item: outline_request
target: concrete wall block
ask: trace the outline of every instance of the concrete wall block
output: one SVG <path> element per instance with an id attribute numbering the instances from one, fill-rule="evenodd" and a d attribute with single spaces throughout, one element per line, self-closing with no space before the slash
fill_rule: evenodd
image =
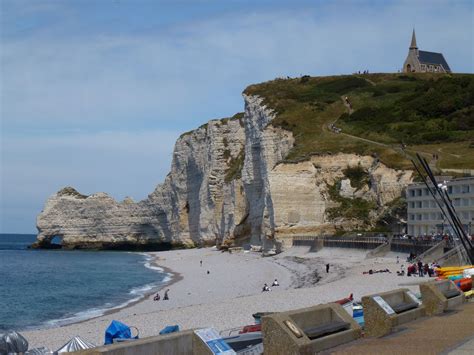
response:
<path id="1" fill-rule="evenodd" d="M 454 283 L 450 280 L 443 280 L 441 281 L 432 281 L 420 284 L 420 290 L 422 297 L 423 303 L 425 306 L 427 315 L 432 315 L 441 314 L 447 310 L 453 309 L 462 304 L 465 300 L 464 294 L 460 292 L 459 296 L 453 297 L 448 299 L 444 294 L 447 291 L 454 290 L 458 290 Z"/>
<path id="2" fill-rule="evenodd" d="M 307 354 L 312 354 L 358 339 L 362 333 L 361 329 L 351 316 L 339 304 L 331 303 L 292 311 L 277 313 L 262 318 L 262 323 L 263 341 L 265 353 L 278 355 Z M 311 339 L 306 335 L 304 330 L 311 327 L 316 327 L 328 324 L 336 321 L 340 321 L 348 323 L 351 327 L 349 329 L 315 339 Z M 294 332 L 290 329 L 286 322 L 296 331 Z"/>
<path id="3" fill-rule="evenodd" d="M 113 355 L 133 355 L 137 354 L 144 355 L 179 355 L 183 354 L 202 355 L 212 355 L 211 351 L 201 339 L 195 335 L 193 330 L 188 330 L 175 333 L 150 337 L 98 347 L 88 350 L 77 352 L 80 355 L 98 355 L 102 354 Z"/>
<path id="4" fill-rule="evenodd" d="M 386 335 L 392 332 L 393 328 L 400 325 L 414 320 L 423 316 L 425 313 L 424 305 L 418 305 L 418 307 L 398 314 L 393 311 L 396 306 L 403 303 L 413 303 L 414 301 L 408 293 L 408 289 L 399 289 L 393 291 L 372 295 L 362 297 L 362 303 L 364 311 L 365 330 L 365 334 L 369 336 L 378 337 Z M 380 296 L 382 306 L 378 301 Z"/>

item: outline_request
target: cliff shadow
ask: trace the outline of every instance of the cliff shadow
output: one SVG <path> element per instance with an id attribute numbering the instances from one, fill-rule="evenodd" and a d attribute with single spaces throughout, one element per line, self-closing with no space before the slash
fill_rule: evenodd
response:
<path id="1" fill-rule="evenodd" d="M 200 217 L 201 211 L 200 192 L 203 180 L 203 174 L 199 167 L 193 159 L 189 159 L 186 168 L 186 206 L 183 212 L 187 213 L 188 221 L 188 228 L 190 237 L 196 244 L 200 244 Z"/>

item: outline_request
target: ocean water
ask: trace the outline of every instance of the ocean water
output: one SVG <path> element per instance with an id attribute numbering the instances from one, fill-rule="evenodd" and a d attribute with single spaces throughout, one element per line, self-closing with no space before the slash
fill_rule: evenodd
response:
<path id="1" fill-rule="evenodd" d="M 35 235 L 0 234 L 0 331 L 11 330 L 22 330 L 66 324 L 100 315 L 107 310 L 124 306 L 142 297 L 169 280 L 169 275 L 158 268 L 153 268 L 147 255 L 138 253 L 97 251 L 30 250 L 26 248 L 35 240 Z"/>

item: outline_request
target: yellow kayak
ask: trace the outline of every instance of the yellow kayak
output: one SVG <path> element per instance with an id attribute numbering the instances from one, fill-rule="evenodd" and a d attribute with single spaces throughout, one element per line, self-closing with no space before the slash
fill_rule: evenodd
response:
<path id="1" fill-rule="evenodd" d="M 467 265 L 463 266 L 460 266 L 444 267 L 436 269 L 442 271 L 440 272 L 444 272 L 457 271 L 472 268 L 474 267 L 473 265 Z"/>
<path id="2" fill-rule="evenodd" d="M 466 298 L 470 298 L 474 296 L 474 290 L 469 290 L 471 291 L 464 292 L 464 294 Z"/>

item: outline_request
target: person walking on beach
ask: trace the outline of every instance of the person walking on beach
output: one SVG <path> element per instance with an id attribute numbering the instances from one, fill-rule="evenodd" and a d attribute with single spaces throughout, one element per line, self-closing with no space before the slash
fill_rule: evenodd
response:
<path id="1" fill-rule="evenodd" d="M 169 300 L 169 296 L 168 295 L 169 290 L 168 288 L 165 292 L 163 299 L 164 300 Z"/>
<path id="2" fill-rule="evenodd" d="M 203 263 L 201 259 L 200 261 L 200 265 L 202 268 L 202 263 Z"/>
<path id="3" fill-rule="evenodd" d="M 330 263 L 326 264 L 326 273 L 329 273 L 330 264 L 328 264 Z"/>
<path id="4" fill-rule="evenodd" d="M 417 264 L 418 267 L 419 277 L 423 277 L 424 276 L 423 271 L 423 264 L 421 260 L 419 260 Z"/>

